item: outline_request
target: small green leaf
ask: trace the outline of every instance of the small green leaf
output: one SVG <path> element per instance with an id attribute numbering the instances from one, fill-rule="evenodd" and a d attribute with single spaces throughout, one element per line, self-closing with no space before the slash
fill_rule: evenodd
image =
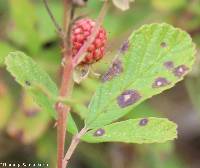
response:
<path id="1" fill-rule="evenodd" d="M 162 143 L 177 138 L 177 128 L 176 124 L 164 118 L 157 118 L 151 117 L 149 118 L 132 119 L 128 120 L 114 123 L 97 129 L 92 130 L 86 133 L 86 135 L 82 138 L 83 140 L 91 143 L 108 142 L 117 142 L 136 143 L 140 143 L 138 144 L 147 143 Z"/>
<path id="2" fill-rule="evenodd" d="M 72 134 L 78 133 L 78 129 L 75 122 L 70 113 L 68 115 L 67 126 L 67 130 Z"/>
<path id="3" fill-rule="evenodd" d="M 56 113 L 54 108 L 56 101 L 54 98 L 58 96 L 58 90 L 55 84 L 51 79 L 48 74 L 35 63 L 32 58 L 27 56 L 24 53 L 16 51 L 18 52 L 12 52 L 6 57 L 5 61 L 7 68 L 7 69 L 15 78 L 17 82 L 23 86 L 32 96 L 35 102 L 42 108 L 44 112 L 48 112 L 51 116 L 56 117 Z M 71 116 L 68 119 L 68 125 L 69 125 L 68 129 L 70 132 L 77 131 L 76 125 L 75 124 Z M 52 98 L 49 97 L 39 89 L 38 89 L 37 85 L 42 87 L 52 95 Z"/>
<path id="4" fill-rule="evenodd" d="M 32 59 L 21 52 L 12 52 L 6 57 L 5 61 L 7 66 L 7 70 L 15 77 L 16 81 L 28 90 L 29 90 L 36 102 L 38 104 L 46 111 L 50 113 L 51 115 L 55 116 L 55 111 L 53 106 L 54 102 L 54 100 L 48 99 L 46 95 L 39 90 L 38 89 L 34 89 L 35 85 L 36 84 L 40 85 L 48 90 L 53 96 L 57 97 L 58 93 L 58 92 L 57 88 L 55 84 L 50 78 L 47 73 L 40 68 Z"/>
<path id="5" fill-rule="evenodd" d="M 106 74 L 102 78 L 103 83 L 97 88 L 96 92 L 91 101 L 89 107 L 89 112 L 85 122 L 88 128 L 98 128 L 110 123 L 118 119 L 128 113 L 132 108 L 148 98 L 174 86 L 177 82 L 182 80 L 185 75 L 191 70 L 195 56 L 195 48 L 189 35 L 185 32 L 170 25 L 164 23 L 162 24 L 157 24 L 145 25 L 133 33 L 127 41 L 121 47 L 118 58 L 114 60 L 113 64 Z"/>

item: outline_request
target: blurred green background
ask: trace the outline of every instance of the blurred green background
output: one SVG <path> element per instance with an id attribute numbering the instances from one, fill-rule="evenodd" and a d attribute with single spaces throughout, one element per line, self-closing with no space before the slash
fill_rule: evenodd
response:
<path id="1" fill-rule="evenodd" d="M 176 141 L 163 144 L 157 144 L 141 145 L 114 143 L 93 144 L 81 143 L 71 161 L 70 168 L 161 168 L 200 168 L 200 73 L 199 69 L 200 57 L 199 53 L 200 39 L 200 0 L 136 0 L 131 6 L 130 10 L 123 12 L 111 5 L 110 9 L 105 18 L 104 25 L 108 32 L 109 40 L 107 47 L 107 53 L 105 57 L 101 62 L 94 65 L 95 72 L 102 73 L 106 70 L 120 45 L 130 34 L 134 30 L 144 24 L 156 22 L 166 22 L 186 30 L 192 37 L 197 46 L 198 51 L 196 64 L 193 70 L 184 81 L 178 84 L 172 89 L 154 97 L 133 110 L 125 118 L 135 118 L 143 116 L 160 116 L 167 117 L 178 124 L 179 137 Z M 0 162 L 9 162 L 48 163 L 51 168 L 56 167 L 56 130 L 54 126 L 55 122 L 46 114 L 42 112 L 29 96 L 14 80 L 6 71 L 4 64 L 4 57 L 11 51 L 19 50 L 23 51 L 32 57 L 45 69 L 58 84 L 60 80 L 60 70 L 61 60 L 60 43 L 54 28 L 41 0 L 0 0 Z M 91 76 L 79 85 L 76 85 L 73 95 L 87 105 L 98 84 L 98 78 Z M 77 8 L 75 17 L 86 16 L 93 18 L 97 16 L 101 6 L 101 1 L 88 0 L 87 5 L 81 8 Z M 63 10 L 61 0 L 50 0 L 50 6 L 58 21 L 61 23 Z M 74 117 L 78 125 L 82 125 L 81 117 L 85 115 L 83 109 L 77 108 L 72 109 Z M 71 138 L 70 134 L 67 139 Z"/>

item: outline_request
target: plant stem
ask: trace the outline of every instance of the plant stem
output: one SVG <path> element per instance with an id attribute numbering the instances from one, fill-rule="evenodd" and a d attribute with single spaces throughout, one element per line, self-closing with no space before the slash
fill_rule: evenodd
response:
<path id="1" fill-rule="evenodd" d="M 63 22 L 63 29 L 59 27 L 48 5 L 47 0 L 43 0 L 48 13 L 57 30 L 60 34 L 62 39 L 62 47 L 64 67 L 63 68 L 62 79 L 61 83 L 59 96 L 68 99 L 72 96 L 71 95 L 73 88 L 74 84 L 73 79 L 73 75 L 74 67 L 80 63 L 82 55 L 84 55 L 84 54 L 89 46 L 93 41 L 94 40 L 99 29 L 102 23 L 107 10 L 108 4 L 107 0 L 105 0 L 105 2 L 98 17 L 97 22 L 89 39 L 83 46 L 78 53 L 74 58 L 72 58 L 70 42 L 70 21 L 72 12 L 70 11 L 73 9 L 72 2 L 71 0 L 63 0 L 64 13 Z M 70 110 L 70 106 L 63 104 L 63 102 L 62 101 L 58 101 L 55 108 L 57 112 L 57 149 L 57 168 L 64 168 L 67 166 L 68 162 L 72 155 L 80 140 L 80 137 L 84 135 L 87 131 L 87 130 L 88 129 L 84 128 L 75 136 L 74 137 L 68 150 L 65 157 L 64 156 L 64 151 L 66 135 L 67 126 L 66 122 L 67 120 L 67 116 Z"/>
<path id="2" fill-rule="evenodd" d="M 60 89 L 60 96 L 63 97 L 70 98 L 73 88 L 73 81 L 72 76 L 73 74 L 72 57 L 69 44 L 67 43 L 69 27 L 70 23 L 69 24 L 70 20 L 71 6 L 72 5 L 70 0 L 63 0 L 64 11 L 63 24 L 63 30 L 64 32 L 62 38 L 63 42 L 62 43 L 62 47 L 64 64 Z M 63 167 L 62 162 L 64 155 L 65 144 L 67 125 L 67 116 L 70 110 L 70 106 L 65 105 L 61 102 L 57 102 L 56 106 L 57 114 L 58 112 L 57 127 L 57 144 L 58 148 L 57 153 L 57 168 L 61 168 Z"/>
<path id="3" fill-rule="evenodd" d="M 71 143 L 65 156 L 63 160 L 63 168 L 66 168 L 68 164 L 71 157 L 80 141 L 80 138 L 87 132 L 87 128 L 85 126 L 79 133 L 74 136 Z"/>
<path id="4" fill-rule="evenodd" d="M 70 66 L 74 67 L 78 65 L 84 57 L 84 54 L 89 46 L 94 40 L 99 29 L 102 24 L 108 8 L 108 1 L 106 0 L 104 2 L 104 4 L 100 12 L 96 22 L 97 23 L 94 28 L 93 27 L 92 33 L 89 38 L 87 42 L 85 42 L 83 46 L 81 48 L 77 54 L 73 59 L 72 61 L 72 65 Z M 74 136 L 66 154 L 63 160 L 63 167 L 61 168 L 66 168 L 68 164 L 71 157 L 80 141 L 80 138 L 86 133 L 88 129 L 85 126 L 78 134 Z"/>
<path id="5" fill-rule="evenodd" d="M 49 7 L 47 0 L 43 0 L 43 1 L 45 5 L 45 7 L 53 23 L 56 28 L 57 32 L 61 35 L 62 35 L 62 29 L 57 22 L 54 16 Z"/>
<path id="6" fill-rule="evenodd" d="M 68 114 L 70 110 L 70 106 L 68 106 L 62 103 L 63 102 L 58 102 L 56 108 L 58 113 L 57 132 L 57 142 L 58 148 L 57 159 L 58 168 L 62 168 L 62 161 L 64 154 L 65 139 L 66 135 L 67 123 L 66 125 L 67 118 L 67 114 Z M 63 70 L 62 81 L 60 91 L 60 96 L 70 98 L 72 89 L 73 87 L 73 82 L 72 78 L 73 68 L 70 57 L 72 56 L 68 56 L 69 60 L 68 64 L 65 65 Z"/>

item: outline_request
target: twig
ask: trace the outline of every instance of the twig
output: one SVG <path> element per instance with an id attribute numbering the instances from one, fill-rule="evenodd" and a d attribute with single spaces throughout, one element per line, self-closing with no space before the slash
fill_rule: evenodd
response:
<path id="1" fill-rule="evenodd" d="M 63 22 L 63 30 L 64 32 L 62 37 L 63 43 L 62 45 L 63 57 L 65 59 L 65 63 L 63 69 L 62 79 L 60 89 L 60 96 L 63 97 L 70 98 L 71 96 L 72 91 L 73 87 L 73 81 L 72 77 L 73 71 L 72 60 L 72 56 L 70 52 L 70 48 L 68 43 L 67 45 L 68 34 L 70 22 L 71 5 L 71 0 L 63 0 L 64 13 Z M 65 105 L 61 102 L 57 102 L 56 106 L 57 114 L 58 112 L 57 127 L 57 144 L 58 148 L 57 153 L 57 168 L 61 168 L 63 167 L 62 162 L 64 156 L 64 152 L 66 135 L 67 125 L 66 123 L 68 114 L 70 110 L 70 106 Z"/>
<path id="2" fill-rule="evenodd" d="M 87 132 L 87 128 L 85 126 L 79 133 L 74 136 L 71 143 L 65 156 L 63 160 L 63 168 L 66 168 L 68 164 L 71 157 L 80 141 L 80 138 Z"/>
<path id="3" fill-rule="evenodd" d="M 65 33 L 64 32 L 63 44 L 65 45 L 67 46 L 65 46 L 67 50 L 69 50 L 71 46 L 70 40 L 71 39 L 67 37 L 70 37 L 71 22 L 73 18 L 72 14 L 73 14 L 74 9 L 74 5 L 72 4 L 71 0 L 63 0 L 63 3 L 65 7 L 64 10 L 63 28 L 63 29 Z"/>
<path id="4" fill-rule="evenodd" d="M 78 65 L 84 58 L 86 54 L 86 52 L 91 43 L 93 42 L 98 32 L 100 27 L 102 24 L 108 8 L 108 1 L 106 0 L 104 3 L 102 8 L 96 21 L 96 24 L 92 31 L 92 33 L 89 37 L 88 39 L 84 44 L 76 55 L 73 60 L 73 65 L 74 67 Z"/>
<path id="5" fill-rule="evenodd" d="M 70 108 L 71 107 L 67 106 L 60 102 L 57 102 L 55 108 L 57 112 L 57 157 L 57 168 L 62 168 L 62 162 L 64 155 L 64 150 L 66 133 L 66 129 L 67 113 L 69 112 Z M 64 21 L 63 30 L 62 29 L 58 24 L 56 21 L 54 16 L 49 8 L 47 0 L 43 0 L 44 3 L 47 11 L 49 15 L 59 34 L 63 41 L 62 48 L 63 53 L 63 57 L 66 58 L 68 57 L 68 53 L 67 49 L 66 40 L 67 37 L 65 37 L 67 33 L 65 32 L 64 31 L 66 28 L 68 20 L 67 19 L 67 13 L 68 15 L 67 8 L 68 3 L 66 2 L 69 0 L 63 0 L 64 8 Z M 71 94 L 67 91 L 71 89 L 70 85 L 72 76 L 73 69 L 72 66 L 65 65 L 64 67 L 60 92 L 60 96 L 65 97 L 69 97 L 70 95 Z M 71 58 L 70 60 L 66 62 L 70 65 L 71 63 Z M 69 88 L 67 88 L 65 87 L 69 87 Z"/>
<path id="6" fill-rule="evenodd" d="M 62 35 L 62 31 L 63 32 L 61 27 L 60 27 L 55 18 L 49 7 L 47 0 L 43 0 L 44 3 L 47 11 L 53 23 L 56 28 L 57 32 L 61 35 Z"/>
<path id="7" fill-rule="evenodd" d="M 70 106 L 67 106 L 60 102 L 58 102 L 56 106 L 56 109 L 58 113 L 58 124 L 57 129 L 58 139 L 57 137 L 58 145 L 58 168 L 62 168 L 62 161 L 64 154 L 64 150 L 66 133 L 67 125 L 66 126 L 67 116 L 70 110 Z M 69 99 L 71 96 L 72 91 L 73 87 L 73 78 L 72 80 L 73 70 L 71 54 L 66 51 L 66 47 L 64 47 L 65 52 L 63 57 L 66 58 L 67 61 L 65 65 L 64 66 L 62 77 L 62 80 L 60 90 L 60 95 L 61 97 L 65 97 Z"/>

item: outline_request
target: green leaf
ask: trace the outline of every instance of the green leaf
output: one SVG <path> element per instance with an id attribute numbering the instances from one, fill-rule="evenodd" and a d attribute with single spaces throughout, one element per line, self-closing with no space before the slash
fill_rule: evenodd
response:
<path id="1" fill-rule="evenodd" d="M 68 115 L 67 128 L 67 130 L 72 134 L 78 133 L 78 129 L 75 122 L 70 113 Z"/>
<path id="2" fill-rule="evenodd" d="M 121 47 L 118 58 L 114 60 L 111 67 L 103 77 L 103 82 L 97 89 L 89 105 L 89 113 L 85 122 L 88 128 L 97 128 L 113 122 L 126 114 L 135 106 L 139 104 L 143 101 L 161 92 L 174 86 L 177 82 L 182 80 L 185 75 L 190 71 L 194 61 L 195 48 L 189 35 L 185 32 L 179 29 L 173 27 L 164 23 L 162 24 L 158 24 L 144 25 L 138 30 L 132 33 L 130 37 Z"/>
<path id="3" fill-rule="evenodd" d="M 42 108 L 44 112 L 47 112 L 52 116 L 56 117 L 56 113 L 54 109 L 55 101 L 55 99 L 52 99 L 58 96 L 58 90 L 55 84 L 51 79 L 48 74 L 35 63 L 32 58 L 27 56 L 24 53 L 16 51 L 18 52 L 12 52 L 7 56 L 5 60 L 7 68 L 8 71 L 15 77 L 16 81 L 24 87 L 30 93 L 37 104 Z M 77 130 L 77 129 L 73 120 L 71 116 L 70 116 L 68 120 L 69 130 L 71 132 Z M 52 98 L 50 98 L 37 87 L 37 85 L 42 87 L 49 92 L 52 96 Z"/>
<path id="4" fill-rule="evenodd" d="M 49 99 L 46 95 L 39 90 L 38 89 L 34 89 L 35 85 L 35 84 L 40 85 L 48 90 L 52 95 L 56 97 L 58 95 L 58 91 L 56 86 L 55 84 L 50 78 L 47 73 L 40 68 L 32 59 L 21 52 L 12 52 L 6 57 L 5 61 L 7 66 L 7 70 L 15 77 L 16 81 L 24 87 L 29 90 L 35 100 L 44 110 L 48 112 L 52 115 L 55 116 L 55 111 L 53 106 L 52 105 L 54 104 L 54 100 Z"/>
<path id="5" fill-rule="evenodd" d="M 92 130 L 86 133 L 86 134 L 82 139 L 86 141 L 91 143 L 108 142 L 117 142 L 136 143 L 140 143 L 138 144 L 147 143 L 162 143 L 177 138 L 177 128 L 176 124 L 164 118 L 157 118 L 151 117 L 149 118 L 132 119 L 128 120 L 114 123 L 97 129 Z"/>

